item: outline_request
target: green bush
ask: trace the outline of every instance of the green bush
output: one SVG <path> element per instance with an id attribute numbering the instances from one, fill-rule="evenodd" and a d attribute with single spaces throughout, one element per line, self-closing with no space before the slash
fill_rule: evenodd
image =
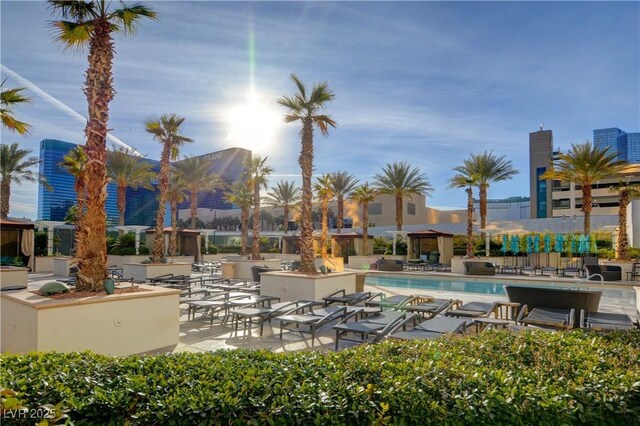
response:
<path id="1" fill-rule="evenodd" d="M 143 245 L 140 245 L 139 248 L 139 254 L 142 255 L 149 255 L 150 253 L 150 249 L 147 247 Z"/>
<path id="2" fill-rule="evenodd" d="M 0 386 L 18 392 L 17 397 L 24 406 L 35 407 L 41 404 L 58 404 L 76 424 L 238 424 L 532 424 L 554 425 L 567 424 L 638 424 L 640 415 L 640 330 L 601 335 L 578 331 L 566 333 L 531 333 L 487 332 L 477 336 L 454 337 L 424 342 L 389 342 L 330 353 L 314 352 L 280 353 L 242 350 L 145 356 L 111 357 L 85 353 L 32 353 L 25 355 L 1 355 Z"/>
<path id="3" fill-rule="evenodd" d="M 118 250 L 117 249 L 117 253 L 113 253 L 111 254 L 116 254 L 124 256 L 128 256 L 135 255 L 136 253 L 135 247 L 125 247 Z"/>

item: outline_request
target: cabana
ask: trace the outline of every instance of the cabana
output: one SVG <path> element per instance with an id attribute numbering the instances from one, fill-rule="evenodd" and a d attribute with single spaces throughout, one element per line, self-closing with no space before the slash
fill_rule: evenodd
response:
<path id="1" fill-rule="evenodd" d="M 450 264 L 453 256 L 453 235 L 429 229 L 424 231 L 410 232 L 407 235 L 408 238 L 407 245 L 408 258 L 416 259 L 429 260 L 429 256 L 434 252 L 438 252 L 438 262 L 444 264 Z"/>
<path id="2" fill-rule="evenodd" d="M 334 257 L 342 256 L 346 265 L 349 254 L 369 256 L 373 254 L 373 236 L 369 235 L 368 240 L 369 242 L 367 248 L 368 253 L 362 253 L 363 243 L 364 238 L 362 234 L 355 231 L 344 233 L 335 233 L 330 235 L 331 241 L 331 250 Z"/>
<path id="3" fill-rule="evenodd" d="M 34 226 L 33 222 L 16 219 L 0 218 L 0 263 L 4 266 L 26 266 L 31 269 L 33 266 L 34 242 Z"/>
<path id="4" fill-rule="evenodd" d="M 187 256 L 195 256 L 195 259 L 200 260 L 200 231 L 198 230 L 183 229 L 177 231 L 177 252 L 182 255 Z M 165 227 L 163 232 L 164 240 L 165 255 L 168 254 L 169 241 L 172 229 L 171 227 Z M 150 242 L 149 245 L 150 250 L 152 250 L 155 231 L 155 227 L 146 231 L 146 240 Z"/>

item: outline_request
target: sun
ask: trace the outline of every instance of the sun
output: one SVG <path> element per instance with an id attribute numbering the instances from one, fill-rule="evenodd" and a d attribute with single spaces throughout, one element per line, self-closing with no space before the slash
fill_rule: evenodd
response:
<path id="1" fill-rule="evenodd" d="M 282 115 L 275 111 L 276 110 L 264 100 L 259 97 L 255 92 L 251 92 L 244 104 L 231 107 L 226 115 L 226 120 L 228 127 L 227 141 L 234 146 L 245 148 L 258 153 L 267 153 L 276 141 L 278 130 L 281 126 L 282 122 Z"/>

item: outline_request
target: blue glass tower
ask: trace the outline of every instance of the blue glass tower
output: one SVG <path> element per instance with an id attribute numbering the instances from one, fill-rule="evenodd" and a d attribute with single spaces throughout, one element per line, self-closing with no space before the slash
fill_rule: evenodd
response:
<path id="1" fill-rule="evenodd" d="M 617 159 L 631 163 L 640 163 L 640 133 L 627 133 L 617 128 L 609 128 L 605 129 L 597 129 L 593 131 L 594 146 L 602 148 L 608 147 L 610 152 L 617 152 L 618 154 Z"/>
<path id="2" fill-rule="evenodd" d="M 640 163 L 640 132 L 635 133 L 627 133 L 627 161 L 630 163 Z"/>

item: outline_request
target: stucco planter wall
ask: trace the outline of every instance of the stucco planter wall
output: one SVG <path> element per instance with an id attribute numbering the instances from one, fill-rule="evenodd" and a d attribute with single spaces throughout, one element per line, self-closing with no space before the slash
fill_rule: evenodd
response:
<path id="1" fill-rule="evenodd" d="M 344 261 L 342 257 L 328 257 L 327 259 L 317 258 L 315 259 L 316 269 L 323 265 L 327 268 L 331 269 L 333 271 L 340 272 L 344 271 Z"/>
<path id="2" fill-rule="evenodd" d="M 338 290 L 345 289 L 347 293 L 355 292 L 356 284 L 356 273 L 352 272 L 335 272 L 328 274 L 307 275 L 294 272 L 268 272 L 261 275 L 261 294 L 279 297 L 284 301 L 303 300 L 317 300 L 321 302 L 322 298 Z"/>
<path id="3" fill-rule="evenodd" d="M 53 264 L 53 257 L 49 256 L 36 256 L 34 263 L 34 272 L 53 272 L 54 269 Z"/>
<path id="4" fill-rule="evenodd" d="M 138 263 L 123 264 L 123 275 L 126 280 L 132 278 L 135 280 L 144 281 L 150 278 L 154 278 L 159 276 L 168 274 L 181 275 L 190 275 L 192 271 L 191 263 L 179 263 L 142 264 Z"/>
<path id="5" fill-rule="evenodd" d="M 69 257 L 57 257 L 53 259 L 53 274 L 56 276 L 68 277 L 71 273 L 69 271 L 72 265 L 73 258 Z"/>
<path id="6" fill-rule="evenodd" d="M 348 261 L 348 267 L 352 269 L 365 269 L 369 268 L 371 264 L 375 263 L 380 258 L 395 260 L 405 260 L 406 256 L 400 255 L 376 255 L 372 256 L 349 256 Z"/>
<path id="7" fill-rule="evenodd" d="M 89 350 L 108 355 L 127 355 L 152 351 L 173 346 L 178 343 L 179 329 L 179 317 L 178 300 L 180 291 L 141 285 L 139 286 L 150 291 L 109 295 L 103 293 L 92 297 L 75 299 L 53 300 L 25 291 L 0 295 L 1 311 L 1 353 L 24 353 L 32 351 L 55 351 L 66 352 Z"/>
<path id="8" fill-rule="evenodd" d="M 266 259 L 264 260 L 255 261 L 249 260 L 235 260 L 230 263 L 235 263 L 234 278 L 253 281 L 253 276 L 251 268 L 253 266 L 266 266 L 272 269 L 281 269 L 281 260 L 277 259 Z"/>
<path id="9" fill-rule="evenodd" d="M 108 255 L 108 266 L 115 265 L 122 268 L 125 264 L 135 263 L 139 263 L 149 259 L 151 255 Z M 175 263 L 178 262 L 187 263 L 191 263 L 195 260 L 193 256 L 176 256 L 174 257 L 167 257 L 167 261 Z"/>
<path id="10" fill-rule="evenodd" d="M 19 286 L 23 286 L 26 287 L 28 283 L 28 268 L 7 266 L 0 266 L 0 287 L 3 288 Z"/>

